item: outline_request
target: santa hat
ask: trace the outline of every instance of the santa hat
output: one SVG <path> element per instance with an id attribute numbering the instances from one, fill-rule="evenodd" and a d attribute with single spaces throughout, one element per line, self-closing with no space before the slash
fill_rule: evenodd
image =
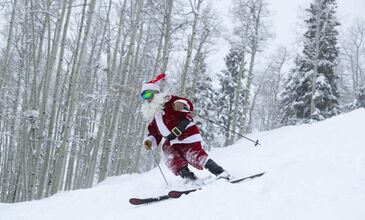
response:
<path id="1" fill-rule="evenodd" d="M 165 78 L 166 74 L 165 73 L 161 73 L 157 75 L 154 79 L 149 81 L 142 86 L 141 93 L 142 93 L 147 90 L 160 91 L 159 86 L 155 83 Z"/>

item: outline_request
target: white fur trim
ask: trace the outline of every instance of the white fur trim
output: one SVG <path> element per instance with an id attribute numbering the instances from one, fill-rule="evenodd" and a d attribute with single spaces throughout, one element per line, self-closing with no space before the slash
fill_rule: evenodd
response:
<path id="1" fill-rule="evenodd" d="M 153 83 L 147 83 L 143 85 L 141 90 L 141 94 L 143 91 L 149 90 L 160 91 L 159 88 L 159 86 Z"/>
<path id="2" fill-rule="evenodd" d="M 185 144 L 198 142 L 202 141 L 202 138 L 200 134 L 195 134 L 193 135 L 188 137 L 182 140 L 179 140 L 176 138 L 170 141 L 171 145 L 174 144 Z"/>
<path id="3" fill-rule="evenodd" d="M 154 136 L 146 136 L 148 137 L 144 138 L 143 142 L 146 142 L 144 141 L 148 140 L 152 141 L 152 149 L 156 149 L 157 147 L 157 142 Z"/>
<path id="4" fill-rule="evenodd" d="M 159 111 L 155 114 L 155 118 L 157 126 L 159 130 L 162 135 L 162 136 L 167 137 L 171 132 L 164 123 L 163 120 L 162 116 L 162 112 L 161 110 Z"/>
<path id="5" fill-rule="evenodd" d="M 196 124 L 194 122 L 190 122 L 187 126 L 186 129 Z"/>
<path id="6" fill-rule="evenodd" d="M 184 109 L 180 111 L 182 112 L 190 112 L 191 107 L 190 107 L 189 103 L 185 100 L 181 99 L 179 99 L 175 101 L 174 104 L 177 102 L 183 103 L 184 105 L 188 107 L 188 110 Z"/>

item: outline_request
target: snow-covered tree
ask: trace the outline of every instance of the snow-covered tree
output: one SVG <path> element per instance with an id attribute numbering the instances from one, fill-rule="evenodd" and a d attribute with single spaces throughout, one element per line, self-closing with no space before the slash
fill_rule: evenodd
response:
<path id="1" fill-rule="evenodd" d="M 365 108 L 365 86 L 364 86 L 362 87 L 361 87 L 356 95 L 355 107 L 358 108 Z"/>
<path id="2" fill-rule="evenodd" d="M 298 92 L 302 91 L 299 90 L 300 84 L 300 75 L 297 68 L 299 67 L 301 62 L 298 56 L 295 60 L 295 68 L 291 69 L 287 80 L 285 84 L 285 88 L 281 95 L 280 106 L 282 107 L 280 111 L 281 118 L 281 124 L 286 125 L 291 125 L 296 124 L 297 120 L 302 117 L 304 111 L 310 111 L 304 108 L 303 102 L 301 101 L 296 102 L 297 98 L 302 96 Z"/>
<path id="3" fill-rule="evenodd" d="M 269 13 L 267 1 L 263 0 L 233 0 L 233 15 L 235 23 L 232 42 L 235 48 L 239 49 L 243 55 L 244 59 L 243 66 L 240 68 L 243 70 L 247 68 L 246 79 L 241 86 L 239 83 L 237 87 L 242 87 L 246 91 L 243 97 L 243 113 L 233 121 L 235 122 L 239 121 L 242 126 L 239 127 L 239 133 L 244 134 L 249 130 L 248 125 L 250 120 L 249 116 L 251 115 L 250 110 L 251 103 L 253 102 L 251 95 L 252 94 L 253 80 L 256 74 L 256 58 L 265 45 L 266 41 L 270 38 L 269 17 L 270 11 Z M 243 72 L 240 73 L 241 79 L 243 78 Z M 236 99 L 236 107 L 238 104 L 238 99 Z M 248 67 L 244 67 L 247 61 Z M 233 125 L 234 129 L 236 126 L 234 123 Z"/>
<path id="4" fill-rule="evenodd" d="M 215 137 L 216 127 L 210 122 L 203 118 L 207 118 L 212 120 L 217 117 L 216 111 L 216 107 L 214 104 L 215 92 L 212 87 L 212 80 L 210 76 L 206 72 L 206 64 L 202 64 L 198 70 L 199 72 L 198 79 L 196 79 L 196 84 L 194 90 L 188 87 L 187 91 L 195 93 L 191 99 L 194 104 L 194 113 L 196 116 L 197 123 L 200 127 L 200 128 L 204 143 L 204 147 L 207 149 L 214 147 L 220 147 Z"/>
<path id="5" fill-rule="evenodd" d="M 348 80 L 348 82 L 352 82 L 352 98 L 358 93 L 361 86 L 365 84 L 365 20 L 357 19 L 352 26 L 348 29 L 344 35 L 342 42 L 342 56 L 345 67 L 344 67 L 346 75 L 351 76 L 351 80 Z"/>
<path id="6" fill-rule="evenodd" d="M 226 69 L 223 70 L 218 76 L 219 81 L 220 85 L 216 99 L 216 107 L 218 112 L 219 118 L 219 123 L 227 128 L 232 129 L 233 122 L 235 110 L 235 103 L 236 91 L 238 82 L 237 78 L 239 75 L 241 66 L 242 58 L 242 52 L 236 48 L 231 48 L 229 54 L 225 58 Z M 231 134 L 230 132 L 222 128 L 221 129 L 221 133 L 224 134 L 225 139 L 224 144 L 227 145 L 232 143 Z M 243 99 L 241 98 L 238 106 L 237 113 L 241 115 L 243 111 Z M 240 97 L 244 98 L 243 89 L 238 93 Z M 238 123 L 238 127 L 240 126 Z"/>
<path id="7" fill-rule="evenodd" d="M 279 47 L 274 53 L 269 55 L 269 61 L 263 72 L 260 76 L 255 79 L 255 84 L 258 85 L 257 90 L 260 89 L 257 100 L 256 109 L 253 113 L 254 117 L 251 121 L 256 125 L 252 127 L 254 127 L 260 130 L 270 130 L 276 128 L 280 125 L 280 102 L 279 104 L 280 95 L 284 82 L 285 69 L 289 58 L 289 53 L 285 47 Z"/>
<path id="8" fill-rule="evenodd" d="M 339 24 L 335 16 L 335 10 L 337 6 L 335 0 L 315 0 L 306 11 L 308 12 L 308 17 L 305 22 L 308 29 L 304 35 L 303 42 L 304 47 L 303 51 L 303 55 L 299 56 L 296 62 L 296 66 L 286 86 L 286 91 L 283 95 L 284 111 L 283 120 L 290 123 L 295 123 L 299 121 L 320 120 L 330 117 L 337 114 L 339 105 L 338 101 L 339 95 L 336 82 L 338 78 L 335 68 L 337 64 L 338 50 L 337 42 L 338 34 L 336 28 Z"/>

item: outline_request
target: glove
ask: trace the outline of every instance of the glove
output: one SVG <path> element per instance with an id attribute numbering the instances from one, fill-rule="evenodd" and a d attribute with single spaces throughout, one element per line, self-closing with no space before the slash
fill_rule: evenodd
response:
<path id="1" fill-rule="evenodd" d="M 145 140 L 144 142 L 144 146 L 146 150 L 151 150 L 152 148 L 152 141 L 150 140 Z"/>
<path id="2" fill-rule="evenodd" d="M 173 104 L 173 108 L 175 111 L 184 112 L 189 112 L 189 107 L 184 104 L 184 103 L 177 101 L 176 100 Z"/>

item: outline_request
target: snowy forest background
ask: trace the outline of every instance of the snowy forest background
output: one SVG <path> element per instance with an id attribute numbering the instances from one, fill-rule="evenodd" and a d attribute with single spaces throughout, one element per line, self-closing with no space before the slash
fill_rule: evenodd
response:
<path id="1" fill-rule="evenodd" d="M 365 106 L 365 19 L 355 17 L 349 27 L 343 28 L 337 16 L 337 4 L 335 0 L 310 0 L 302 12 L 302 31 L 296 45 L 291 48 L 281 46 L 272 50 L 267 49 L 274 37 L 271 22 L 272 14 L 267 0 L 233 0 L 231 9 L 232 29 L 230 34 L 222 36 L 223 24 L 219 10 L 213 7 L 213 0 L 92 0 L 5 0 L 0 2 L 0 38 L 0 202 L 16 202 L 45 198 L 59 191 L 91 187 L 109 176 L 149 170 L 155 166 L 153 157 L 140 147 L 146 131 L 146 124 L 139 110 L 141 103 L 139 95 L 141 85 L 160 72 L 166 72 L 168 76 L 161 86 L 167 92 L 191 98 L 195 104 L 196 118 L 202 131 L 206 149 L 228 146 L 239 138 L 199 116 L 206 117 L 230 129 L 245 135 L 255 131 L 271 130 L 282 126 L 314 122 Z M 218 38 L 224 38 L 230 45 L 229 52 L 224 55 L 225 68 L 209 71 L 209 58 L 219 51 Z"/>

